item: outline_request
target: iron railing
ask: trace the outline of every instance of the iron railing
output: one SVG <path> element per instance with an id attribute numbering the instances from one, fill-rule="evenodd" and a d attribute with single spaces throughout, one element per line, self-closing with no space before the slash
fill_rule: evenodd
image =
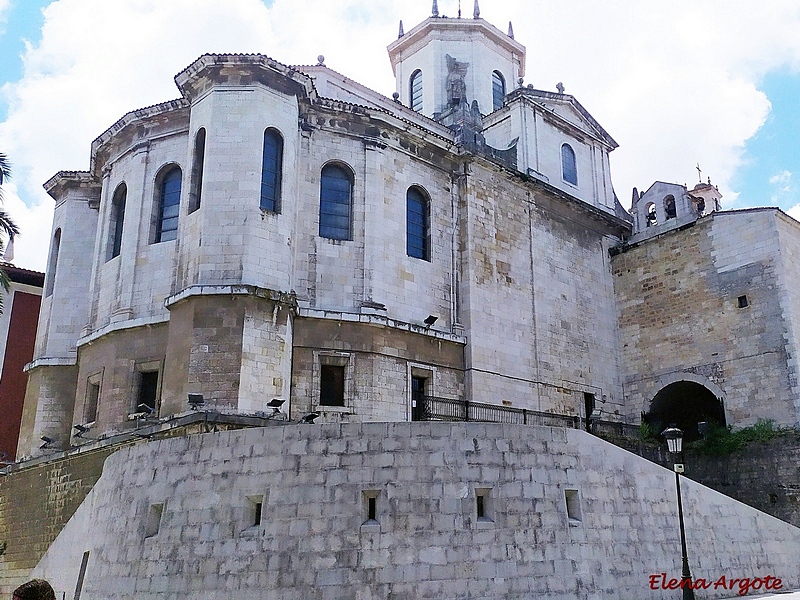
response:
<path id="1" fill-rule="evenodd" d="M 605 435 L 637 439 L 639 438 L 639 426 L 620 422 L 601 420 L 591 420 L 591 433 L 601 436 Z"/>
<path id="2" fill-rule="evenodd" d="M 581 428 L 581 420 L 579 416 L 565 415 L 482 403 L 463 400 L 441 398 L 426 396 L 415 398 L 414 419 L 424 421 L 471 421 L 501 423 Z"/>

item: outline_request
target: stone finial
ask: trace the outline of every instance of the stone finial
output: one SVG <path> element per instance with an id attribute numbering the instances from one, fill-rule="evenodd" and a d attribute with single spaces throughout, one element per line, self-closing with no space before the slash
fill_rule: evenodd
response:
<path id="1" fill-rule="evenodd" d="M 524 78 L 520 77 L 519 77 L 517 81 L 519 89 L 520 88 L 522 88 L 524 84 Z"/>
<path id="2" fill-rule="evenodd" d="M 439 17 L 438 5 L 437 0 L 433 0 L 432 5 L 432 17 Z"/>
<path id="3" fill-rule="evenodd" d="M 562 82 L 558 82 L 556 86 L 556 88 L 559 94 L 564 94 L 565 88 Z"/>
<path id="4" fill-rule="evenodd" d="M 514 39 L 514 35 L 512 23 L 513 22 L 509 21 L 508 30 L 508 37 L 511 37 L 509 38 Z"/>
<path id="5" fill-rule="evenodd" d="M 394 93 L 393 91 L 392 97 L 394 101 L 395 102 L 399 103 L 400 102 L 399 98 L 399 94 L 396 90 Z"/>
<path id="6" fill-rule="evenodd" d="M 638 191 L 636 187 L 634 187 L 632 193 L 632 197 L 631 210 L 634 210 L 640 196 L 639 197 Z"/>
<path id="7" fill-rule="evenodd" d="M 474 0 L 474 5 L 473 18 L 475 19 L 479 19 L 480 15 L 479 0 Z"/>
<path id="8" fill-rule="evenodd" d="M 325 58 L 324 55 L 318 55 L 317 59 L 318 63 L 318 66 L 325 66 L 324 63 Z"/>
<path id="9" fill-rule="evenodd" d="M 404 31 L 403 22 L 401 19 L 399 23 L 399 28 L 398 39 L 404 36 Z"/>

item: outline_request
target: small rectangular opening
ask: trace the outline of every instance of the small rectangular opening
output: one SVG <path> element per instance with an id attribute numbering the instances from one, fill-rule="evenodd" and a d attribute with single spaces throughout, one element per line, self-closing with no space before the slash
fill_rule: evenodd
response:
<path id="1" fill-rule="evenodd" d="M 571 523 L 578 523 L 582 521 L 582 518 L 578 490 L 572 489 L 568 489 L 564 491 L 568 518 Z"/>
<path id="2" fill-rule="evenodd" d="M 264 495 L 253 495 L 251 496 L 247 496 L 247 509 L 245 527 L 256 527 L 261 524 L 263 515 L 264 499 Z"/>
<path id="3" fill-rule="evenodd" d="M 159 531 L 164 507 L 164 503 L 159 503 L 150 505 L 146 527 L 146 536 L 147 538 L 155 536 Z"/>
<path id="4" fill-rule="evenodd" d="M 475 493 L 475 497 L 476 517 L 478 521 L 487 522 L 493 521 L 491 498 L 490 493 L 492 489 L 486 488 L 476 488 Z"/>
<path id="5" fill-rule="evenodd" d="M 737 298 L 738 308 L 745 308 L 749 306 L 749 301 L 747 295 L 742 295 Z"/>
<path id="6" fill-rule="evenodd" d="M 364 519 L 362 525 L 373 524 L 378 524 L 378 499 L 380 495 L 380 490 L 362 490 L 363 517 Z"/>

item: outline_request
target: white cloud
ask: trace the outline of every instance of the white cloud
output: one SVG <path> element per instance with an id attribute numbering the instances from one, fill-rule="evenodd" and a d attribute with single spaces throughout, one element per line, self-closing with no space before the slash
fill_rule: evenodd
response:
<path id="1" fill-rule="evenodd" d="M 4 34 L 7 17 L 7 12 L 11 5 L 11 0 L 0 0 L 0 35 Z"/>
<path id="2" fill-rule="evenodd" d="M 796 204 L 790 208 L 786 211 L 788 215 L 792 217 L 796 220 L 800 221 L 800 204 Z"/>
<path id="3" fill-rule="evenodd" d="M 777 205 L 785 204 L 787 201 L 791 202 L 793 198 L 795 190 L 792 180 L 792 171 L 784 170 L 769 178 L 769 183 L 772 187 L 771 199 L 771 203 Z"/>
<path id="4" fill-rule="evenodd" d="M 43 203 L 30 206 L 26 205 L 18 195 L 16 185 L 10 181 L 3 186 L 3 194 L 4 206 L 21 232 L 14 240 L 14 264 L 24 267 L 43 271 L 46 263 L 48 251 L 54 202 L 48 197 Z"/>
<path id="5" fill-rule="evenodd" d="M 776 185 L 787 186 L 791 180 L 792 175 L 791 171 L 785 170 L 769 178 L 769 183 Z"/>
<path id="6" fill-rule="evenodd" d="M 668 3 L 643 3 L 632 0 L 575 0 L 571 2 L 516 0 L 484 0 L 481 16 L 504 31 L 512 19 L 516 36 L 528 49 L 526 82 L 547 90 L 562 82 L 622 146 L 611 155 L 615 187 L 623 204 L 628 205 L 631 187 L 647 188 L 655 179 L 692 184 L 697 162 L 722 190 L 728 208 L 737 195 L 728 182 L 742 162 L 743 143 L 757 131 L 769 114 L 770 102 L 757 87 L 765 72 L 782 67 L 800 69 L 800 13 L 795 0 L 772 0 L 766 6 L 720 0 L 678 0 Z M 0 146 L 13 160 L 19 193 L 37 214 L 52 203 L 40 185 L 59 169 L 87 169 L 91 141 L 128 110 L 178 97 L 172 76 L 205 52 L 260 52 L 288 64 L 313 64 L 318 54 L 326 55 L 326 65 L 389 96 L 395 87 L 385 48 L 396 37 L 398 20 L 403 18 L 406 32 L 429 15 L 429 0 L 412 3 L 396 0 L 274 0 L 268 9 L 260 0 L 56 0 L 45 9 L 41 41 L 25 51 L 23 79 L 2 89 L 9 102 L 8 120 L 0 124 Z M 30 258 L 19 249 L 16 264 L 44 269 L 42 258 Z M 454 17 L 458 0 L 439 0 L 440 12 Z M 463 2 L 467 15 L 471 15 L 472 2 Z"/>

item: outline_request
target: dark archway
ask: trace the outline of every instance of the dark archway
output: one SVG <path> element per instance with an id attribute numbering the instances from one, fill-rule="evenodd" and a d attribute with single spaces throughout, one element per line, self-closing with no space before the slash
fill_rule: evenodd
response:
<path id="1" fill-rule="evenodd" d="M 723 403 L 711 391 L 702 385 L 691 381 L 678 381 L 668 385 L 658 392 L 650 404 L 650 412 L 644 415 L 644 419 L 649 423 L 658 435 L 665 428 L 673 424 L 683 430 L 685 441 L 692 441 L 700 438 L 700 433 L 696 424 L 704 421 L 722 426 L 726 425 Z"/>

